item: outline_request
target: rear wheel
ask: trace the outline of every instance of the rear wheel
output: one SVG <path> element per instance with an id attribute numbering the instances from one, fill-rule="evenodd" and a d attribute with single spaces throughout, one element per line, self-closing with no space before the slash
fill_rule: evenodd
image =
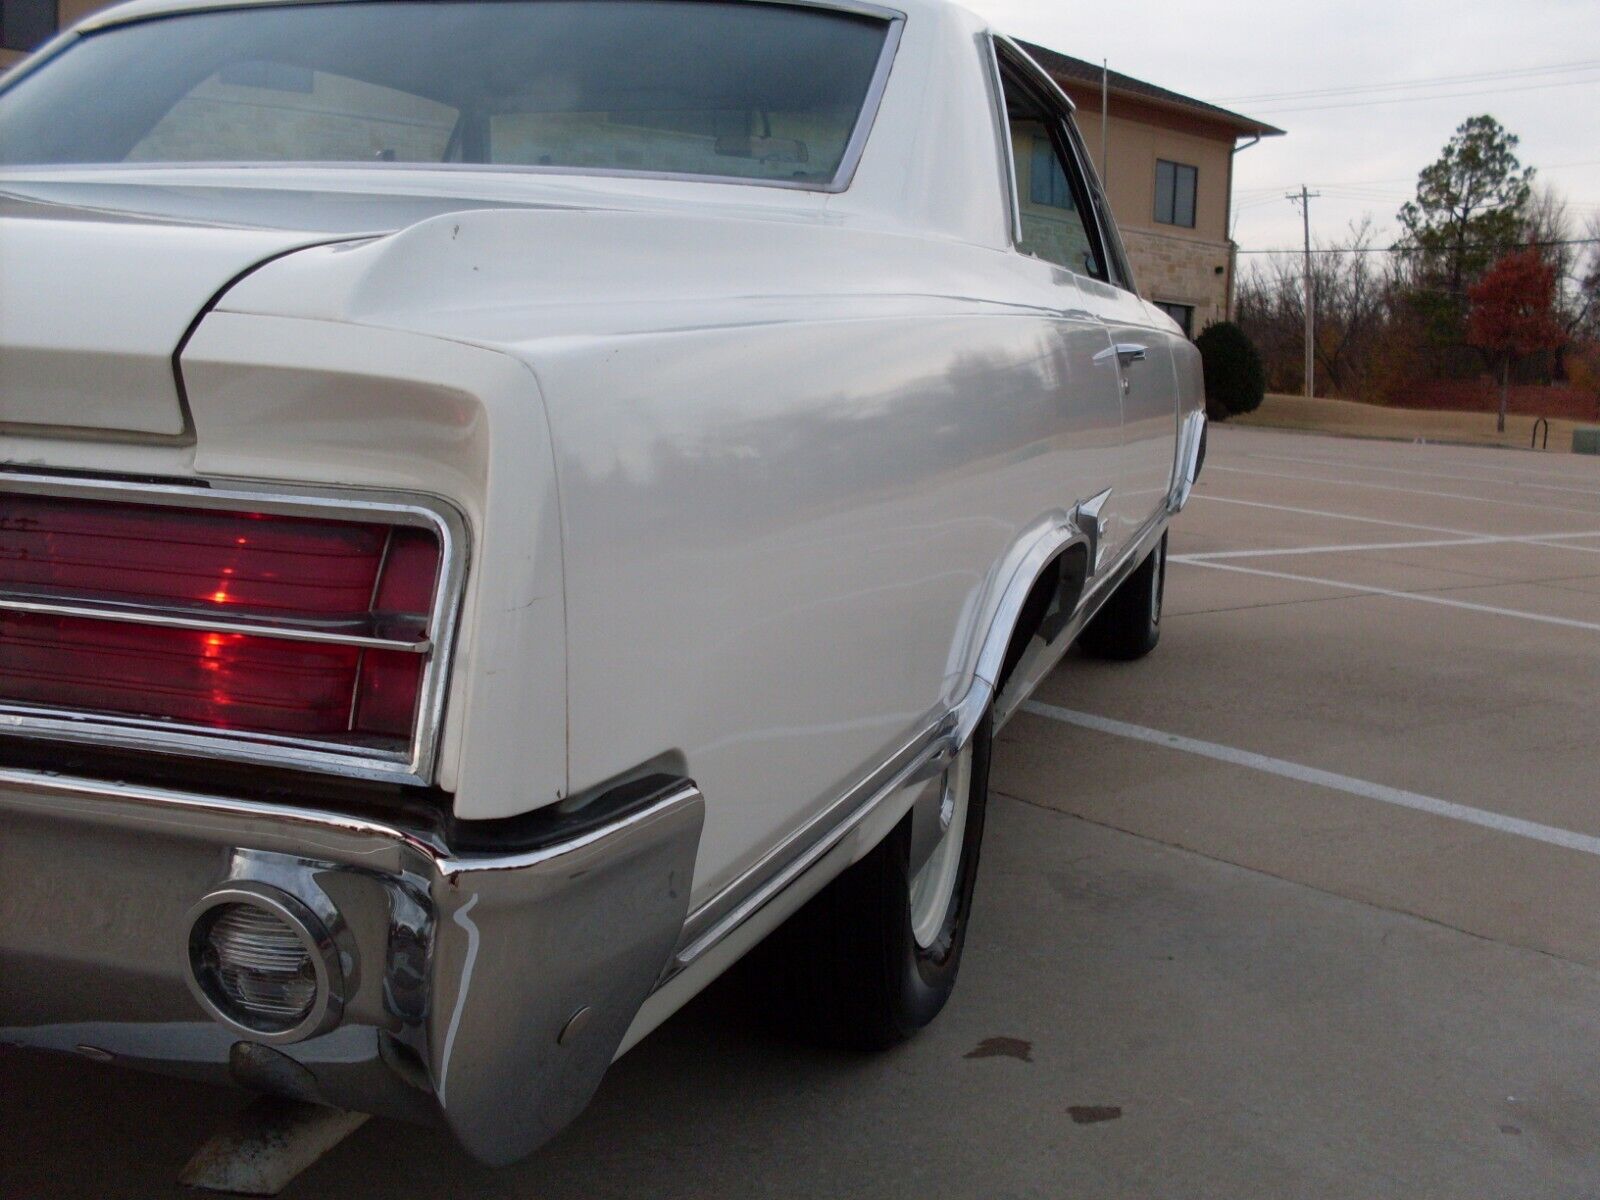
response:
<path id="1" fill-rule="evenodd" d="M 1159 640 L 1167 550 L 1167 535 L 1163 534 L 1161 540 L 1134 572 L 1124 580 L 1079 636 L 1078 643 L 1085 653 L 1101 658 L 1126 661 L 1142 657 L 1154 649 Z"/>
<path id="2" fill-rule="evenodd" d="M 987 716 L 946 773 L 941 808 L 942 835 L 925 864 L 914 873 L 910 866 L 912 818 L 909 814 L 873 851 L 838 877 L 759 947 L 752 959 L 768 1008 L 788 1031 L 824 1044 L 862 1049 L 882 1049 L 908 1039 L 937 1016 L 953 991 L 962 955 L 974 889 L 986 811 L 992 721 Z"/>

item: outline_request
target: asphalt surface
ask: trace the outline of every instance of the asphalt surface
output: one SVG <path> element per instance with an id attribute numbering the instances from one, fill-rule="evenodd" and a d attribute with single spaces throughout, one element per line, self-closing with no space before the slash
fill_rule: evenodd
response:
<path id="1" fill-rule="evenodd" d="M 1110 665 L 1070 657 L 1001 737 L 971 940 L 955 998 L 939 1021 L 908 1047 L 876 1057 L 816 1053 L 768 1033 L 738 986 L 718 984 L 616 1066 L 587 1115 L 540 1155 L 502 1172 L 474 1167 L 439 1133 L 372 1121 L 291 1185 L 286 1197 L 1229 1197 L 1600 1197 L 1600 813 L 1595 787 L 1600 689 L 1600 460 L 1215 429 L 1205 478 L 1174 532 L 1162 645 L 1143 663 Z M 240 1096 L 73 1061 L 0 1057 L 0 1198 L 175 1196 L 178 1168 Z"/>

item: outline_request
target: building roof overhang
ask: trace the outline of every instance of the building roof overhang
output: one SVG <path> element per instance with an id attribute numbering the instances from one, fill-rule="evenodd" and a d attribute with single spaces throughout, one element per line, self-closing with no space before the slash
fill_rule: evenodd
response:
<path id="1" fill-rule="evenodd" d="M 1285 130 L 1259 120 L 1115 71 L 1103 71 L 1102 66 L 1026 41 L 1018 40 L 1017 44 L 1064 87 L 1101 89 L 1103 76 L 1109 96 L 1199 119 L 1231 132 L 1235 138 L 1244 137 L 1262 138 L 1285 135 Z"/>

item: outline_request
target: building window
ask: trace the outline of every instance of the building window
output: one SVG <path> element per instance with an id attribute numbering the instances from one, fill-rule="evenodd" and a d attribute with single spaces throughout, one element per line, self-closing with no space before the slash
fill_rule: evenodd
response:
<path id="1" fill-rule="evenodd" d="M 1195 227 L 1197 168 L 1193 166 L 1158 159 L 1156 166 L 1155 222 L 1191 228 Z"/>
<path id="2" fill-rule="evenodd" d="M 57 30 L 57 0 L 0 0 L 0 49 L 28 52 L 47 41 Z"/>
<path id="3" fill-rule="evenodd" d="M 1185 337 L 1192 339 L 1194 335 L 1193 327 L 1195 307 L 1190 305 L 1159 301 L 1154 301 L 1155 306 L 1175 321 L 1180 327 Z"/>
<path id="4" fill-rule="evenodd" d="M 1041 138 L 1034 141 L 1030 177 L 1030 198 L 1033 204 L 1071 211 L 1075 208 L 1069 183 L 1062 165 L 1049 140 Z"/>

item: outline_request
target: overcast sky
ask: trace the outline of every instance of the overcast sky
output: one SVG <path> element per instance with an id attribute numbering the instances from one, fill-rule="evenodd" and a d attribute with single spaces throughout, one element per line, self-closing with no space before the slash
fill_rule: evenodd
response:
<path id="1" fill-rule="evenodd" d="M 1487 111 L 1520 137 L 1519 157 L 1567 198 L 1577 225 L 1600 212 L 1600 4 L 1595 0 L 1358 0 L 1303 5 L 1276 0 L 1230 0 L 1207 6 L 1151 0 L 1090 4 L 1080 0 L 964 0 L 1004 31 L 1097 63 L 1105 57 L 1113 69 L 1254 116 L 1289 131 L 1239 154 L 1235 179 L 1236 237 L 1243 248 L 1298 247 L 1302 238 L 1298 209 L 1281 196 L 1304 181 L 1324 194 L 1312 202 L 1312 237 L 1342 245 L 1349 221 L 1371 211 L 1387 237 L 1393 235 L 1395 209 L 1414 193 L 1417 170 L 1433 160 L 1458 124 L 1469 115 Z M 1268 100 L 1265 95 L 1466 77 L 1481 78 L 1388 90 Z M 1404 103 L 1372 103 L 1400 96 Z"/>

